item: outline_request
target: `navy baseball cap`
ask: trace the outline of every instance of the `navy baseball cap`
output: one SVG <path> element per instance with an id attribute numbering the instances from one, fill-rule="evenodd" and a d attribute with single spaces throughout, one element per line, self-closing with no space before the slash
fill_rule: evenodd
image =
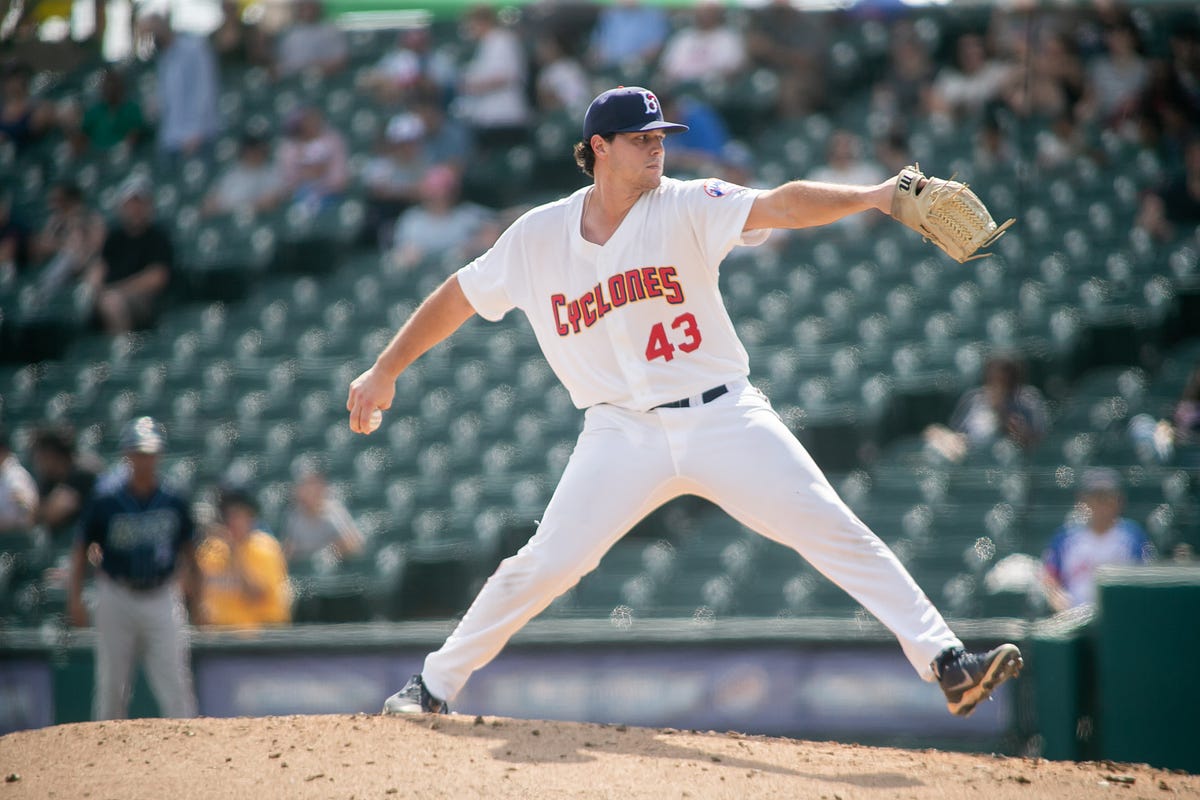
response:
<path id="1" fill-rule="evenodd" d="M 586 114 L 583 129 L 583 138 L 586 142 L 594 135 L 655 130 L 663 130 L 669 133 L 678 133 L 688 130 L 688 125 L 664 121 L 660 101 L 656 95 L 643 87 L 621 87 L 604 91 L 592 101 Z"/>
<path id="2" fill-rule="evenodd" d="M 166 447 L 166 434 L 162 426 L 152 418 L 148 416 L 143 416 L 129 422 L 123 430 L 120 437 L 119 446 L 122 451 L 152 454 L 162 453 Z"/>

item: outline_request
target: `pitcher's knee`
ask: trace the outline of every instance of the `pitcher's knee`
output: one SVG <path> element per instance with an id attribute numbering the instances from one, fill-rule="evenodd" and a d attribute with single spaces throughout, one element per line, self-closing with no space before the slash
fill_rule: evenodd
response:
<path id="1" fill-rule="evenodd" d="M 489 582 L 495 582 L 509 592 L 524 591 L 533 594 L 564 591 L 575 583 L 584 572 L 583 565 L 560 554 L 547 552 L 545 548 L 524 548 L 516 554 L 503 560 Z"/>

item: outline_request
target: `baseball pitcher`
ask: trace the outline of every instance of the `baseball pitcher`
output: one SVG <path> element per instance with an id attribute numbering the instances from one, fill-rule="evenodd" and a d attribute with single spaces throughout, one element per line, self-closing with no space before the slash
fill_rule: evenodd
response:
<path id="1" fill-rule="evenodd" d="M 673 497 L 690 493 L 706 498 L 758 533 L 793 548 L 892 630 L 919 677 L 940 683 L 952 713 L 965 716 L 1023 666 L 1019 649 L 1010 643 L 981 654 L 969 653 L 891 551 L 844 503 L 762 393 L 748 382 L 749 360 L 722 301 L 718 283 L 721 262 L 734 246 L 762 244 L 772 229 L 814 227 L 872 209 L 904 219 L 957 259 L 966 259 L 1001 232 L 974 195 L 961 184 L 926 178 L 914 167 L 877 186 L 845 186 L 796 181 L 762 192 L 715 179 L 682 181 L 664 176 L 665 137 L 686 127 L 665 121 L 656 95 L 642 87 L 621 87 L 603 92 L 589 106 L 574 157 L 593 184 L 526 213 L 505 232 L 491 250 L 450 277 L 424 301 L 366 372 L 352 382 L 347 403 L 352 430 L 370 434 L 393 401 L 396 380 L 403 370 L 475 314 L 494 322 L 516 307 L 526 314 L 547 361 L 585 416 L 584 428 L 534 536 L 489 579 L 453 633 L 402 690 L 386 700 L 384 713 L 443 712 L 472 674 L 496 656 L 515 632 L 598 564 L 607 550 L 644 516 Z"/>

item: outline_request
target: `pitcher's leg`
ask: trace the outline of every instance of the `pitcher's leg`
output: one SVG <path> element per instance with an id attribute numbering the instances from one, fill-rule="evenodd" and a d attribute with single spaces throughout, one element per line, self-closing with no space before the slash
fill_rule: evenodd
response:
<path id="1" fill-rule="evenodd" d="M 429 692 L 443 700 L 453 699 L 472 673 L 494 659 L 514 633 L 598 564 L 605 552 L 639 520 L 671 497 L 676 475 L 663 437 L 651 424 L 614 409 L 593 409 L 535 535 L 513 556 L 504 560 L 486 583 L 459 624 L 441 648 L 426 658 L 422 675 Z"/>
<path id="2" fill-rule="evenodd" d="M 97 596 L 94 616 L 95 638 L 95 681 L 93 701 L 93 719 L 98 720 L 123 719 L 127 717 L 131 692 L 137 642 L 136 621 L 129 607 L 127 592 L 102 576 L 98 576 L 95 582 Z"/>
<path id="3" fill-rule="evenodd" d="M 709 488 L 713 500 L 744 525 L 769 538 L 793 548 L 826 577 L 845 590 L 894 633 L 915 670 L 926 680 L 934 680 L 931 662 L 945 649 L 962 645 L 931 602 L 888 547 L 841 500 L 814 461 L 765 401 L 738 407 L 739 416 L 727 410 L 727 420 L 706 426 L 705 442 L 690 459 L 687 472 Z"/>
<path id="4" fill-rule="evenodd" d="M 145 610 L 147 617 L 147 640 L 145 662 L 147 678 L 163 716 L 173 718 L 189 718 L 197 715 L 197 705 L 193 685 L 190 661 L 190 644 L 181 594 L 177 585 L 172 584 L 149 598 Z"/>

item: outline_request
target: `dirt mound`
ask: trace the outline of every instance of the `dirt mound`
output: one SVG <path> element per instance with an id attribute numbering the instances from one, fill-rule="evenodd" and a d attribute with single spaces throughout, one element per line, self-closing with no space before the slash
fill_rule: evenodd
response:
<path id="1" fill-rule="evenodd" d="M 0 798 L 142 798 L 184 800 L 219 797 L 274 798 L 528 798 L 537 797 L 690 798 L 800 797 L 813 798 L 961 798 L 981 792 L 990 799 L 1127 797 L 1132 798 L 1200 797 L 1200 778 L 1135 765 L 1085 764 L 864 747 L 742 735 L 461 716 L 405 718 L 356 715 L 188 720 L 142 720 L 64 725 L 0 737 Z"/>

